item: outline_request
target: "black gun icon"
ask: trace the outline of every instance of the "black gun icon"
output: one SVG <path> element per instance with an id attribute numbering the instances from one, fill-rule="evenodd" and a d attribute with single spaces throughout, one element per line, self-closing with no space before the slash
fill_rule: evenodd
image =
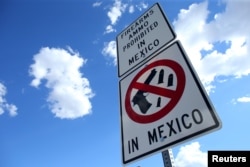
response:
<path id="1" fill-rule="evenodd" d="M 148 102 L 145 95 L 143 94 L 147 92 L 139 90 L 138 90 L 136 94 L 134 96 L 132 100 L 132 103 L 133 101 L 134 105 L 138 105 L 138 106 L 140 110 L 143 114 L 147 114 L 146 113 L 152 104 Z M 149 85 L 152 80 L 156 74 L 157 71 L 154 69 L 153 69 L 150 74 L 147 78 L 144 83 L 145 84 Z"/>

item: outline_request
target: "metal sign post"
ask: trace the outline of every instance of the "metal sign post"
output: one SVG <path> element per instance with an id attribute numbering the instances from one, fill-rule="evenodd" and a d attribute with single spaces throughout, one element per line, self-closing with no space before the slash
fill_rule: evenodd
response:
<path id="1" fill-rule="evenodd" d="M 162 155 L 164 166 L 165 167 L 175 167 L 174 164 L 174 159 L 173 154 L 171 149 L 169 149 L 164 151 L 163 150 Z"/>

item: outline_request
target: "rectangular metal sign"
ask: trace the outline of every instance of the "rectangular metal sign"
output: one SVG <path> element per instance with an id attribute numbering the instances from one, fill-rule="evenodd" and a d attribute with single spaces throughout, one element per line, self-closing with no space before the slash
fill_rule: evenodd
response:
<path id="1" fill-rule="evenodd" d="M 220 121 L 199 79 L 183 49 L 179 41 L 174 43 L 152 56 L 145 64 L 136 67 L 136 69 L 119 81 L 120 91 L 121 131 L 122 135 L 122 147 L 123 163 L 125 164 L 153 153 L 159 152 L 182 142 L 212 131 L 221 127 Z"/>
<path id="2" fill-rule="evenodd" d="M 118 75 L 120 77 L 127 72 L 142 62 L 150 57 L 151 55 L 170 42 L 175 39 L 175 34 L 170 25 L 159 4 L 156 3 L 142 15 L 124 30 L 118 35 L 116 39 L 117 43 L 118 70 Z"/>

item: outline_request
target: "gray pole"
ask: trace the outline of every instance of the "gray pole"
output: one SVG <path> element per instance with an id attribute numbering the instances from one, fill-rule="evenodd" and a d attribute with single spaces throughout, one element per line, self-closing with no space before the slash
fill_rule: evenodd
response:
<path id="1" fill-rule="evenodd" d="M 164 151 L 163 150 L 162 155 L 163 159 L 164 167 L 174 167 L 174 159 L 173 154 L 171 149 L 169 149 Z"/>

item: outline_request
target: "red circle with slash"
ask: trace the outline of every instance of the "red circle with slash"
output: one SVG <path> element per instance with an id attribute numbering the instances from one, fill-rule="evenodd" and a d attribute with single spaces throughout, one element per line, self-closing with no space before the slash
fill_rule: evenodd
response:
<path id="1" fill-rule="evenodd" d="M 163 60 L 159 60 L 151 63 L 141 70 L 134 78 L 130 84 L 127 91 L 125 98 L 125 108 L 128 115 L 132 120 L 138 123 L 142 123 L 144 124 L 154 122 L 160 119 L 172 111 L 172 110 L 176 105 L 180 99 L 184 91 L 186 79 L 185 80 L 185 75 L 184 71 L 180 65 L 176 62 L 172 60 L 169 60 L 165 59 Z M 130 97 L 131 97 L 132 89 L 135 89 L 140 90 L 144 92 L 151 93 L 161 96 L 165 97 L 170 98 L 170 101 L 160 110 L 152 114 L 148 115 L 143 115 L 136 113 L 132 107 L 132 103 Z M 153 85 L 137 82 L 138 80 L 143 74 L 151 69 L 155 68 L 158 66 L 165 66 L 170 68 L 174 71 L 176 75 L 177 83 L 176 90 L 171 90 L 166 88 L 158 87 Z"/>

